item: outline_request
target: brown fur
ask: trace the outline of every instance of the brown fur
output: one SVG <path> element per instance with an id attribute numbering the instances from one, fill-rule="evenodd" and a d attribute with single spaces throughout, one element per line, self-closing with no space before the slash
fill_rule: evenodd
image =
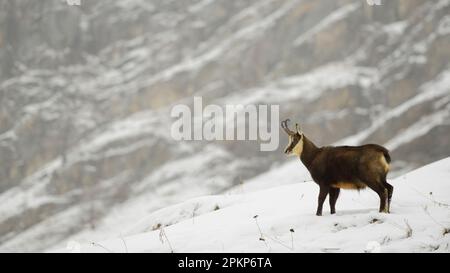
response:
<path id="1" fill-rule="evenodd" d="M 337 182 L 330 185 L 332 186 L 330 187 L 342 189 L 357 190 L 365 189 L 366 187 L 366 185 L 362 183 L 348 182 Z"/>
<path id="2" fill-rule="evenodd" d="M 323 147 L 319 148 L 303 134 L 297 132 L 289 137 L 290 142 L 285 151 L 286 154 L 296 153 L 309 171 L 314 181 L 320 186 L 319 201 L 317 211 L 317 215 L 321 215 L 323 203 L 327 195 L 330 194 L 330 200 L 331 214 L 335 213 L 335 204 L 338 197 L 340 189 L 360 190 L 368 187 L 375 191 L 380 197 L 380 212 L 389 212 L 390 201 L 392 196 L 393 188 L 386 180 L 387 175 L 389 171 L 390 156 L 388 150 L 380 145 L 372 144 L 357 146 Z M 297 146 L 302 144 L 302 148 Z"/>

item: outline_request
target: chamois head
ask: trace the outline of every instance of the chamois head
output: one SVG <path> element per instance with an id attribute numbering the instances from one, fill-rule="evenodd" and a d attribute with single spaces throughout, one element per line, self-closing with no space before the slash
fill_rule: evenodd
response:
<path id="1" fill-rule="evenodd" d="M 289 142 L 284 152 L 288 155 L 295 155 L 300 156 L 302 152 L 303 148 L 303 133 L 300 128 L 300 127 L 297 123 L 296 126 L 295 132 L 289 129 L 288 124 L 287 124 L 290 120 L 288 119 L 286 120 L 281 122 L 281 126 L 286 133 L 287 133 L 289 138 Z"/>

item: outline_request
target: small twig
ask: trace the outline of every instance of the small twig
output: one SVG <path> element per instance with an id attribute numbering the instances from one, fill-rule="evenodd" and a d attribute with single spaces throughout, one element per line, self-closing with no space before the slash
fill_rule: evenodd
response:
<path id="1" fill-rule="evenodd" d="M 91 243 L 94 247 L 95 246 L 99 247 L 109 252 L 110 253 L 115 253 L 102 245 L 98 243 L 93 242 Z"/>
<path id="2" fill-rule="evenodd" d="M 283 246 L 288 249 L 292 251 L 293 249 L 281 241 L 270 236 L 266 235 L 266 237 L 279 244 L 282 246 Z"/>
<path id="3" fill-rule="evenodd" d="M 423 193 L 419 191 L 413 187 L 409 185 L 406 185 L 418 194 L 428 199 L 434 203 L 440 206 L 449 207 L 450 207 L 450 205 L 448 204 L 437 201 L 435 199 L 430 197 Z M 431 191 L 429 195 L 432 196 L 432 192 Z"/>
<path id="4" fill-rule="evenodd" d="M 293 230 L 295 229 L 290 229 L 291 239 L 292 250 L 294 250 L 294 239 L 293 235 L 295 231 Z"/>
<path id="5" fill-rule="evenodd" d="M 406 225 L 406 237 L 409 238 L 412 236 L 413 232 L 413 231 L 407 220 L 405 219 L 404 221 Z"/>
<path id="6" fill-rule="evenodd" d="M 125 247 L 126 253 L 130 253 L 128 251 L 128 248 L 126 242 L 121 234 L 120 236 L 119 236 L 123 243 Z"/>
<path id="7" fill-rule="evenodd" d="M 195 221 L 194 223 L 195 218 L 195 214 L 198 209 L 200 206 L 200 205 L 201 204 L 197 203 L 194 208 L 193 210 L 193 214 L 192 219 L 194 225 Z"/>
<path id="8" fill-rule="evenodd" d="M 258 215 L 257 215 L 253 217 L 260 233 L 260 238 L 259 240 L 264 242 L 265 243 L 267 247 L 269 247 L 265 239 L 266 238 L 267 238 L 285 247 L 290 250 L 292 250 L 294 249 L 290 247 L 281 241 L 266 234 L 267 235 L 263 234 L 263 233 L 257 219 L 258 217 Z"/>
<path id="9" fill-rule="evenodd" d="M 258 215 L 256 215 L 252 218 L 254 218 L 257 226 L 260 233 L 261 239 L 263 236 L 263 234 L 258 222 L 257 217 L 258 219 Z"/>
<path id="10" fill-rule="evenodd" d="M 258 222 L 257 217 L 258 219 L 258 215 L 256 215 L 253 217 L 258 228 L 260 235 L 260 236 L 259 240 L 264 242 L 266 246 L 266 247 L 270 249 L 265 239 L 261 229 Z"/>
<path id="11" fill-rule="evenodd" d="M 431 214 L 428 210 L 426 206 L 423 207 L 423 208 L 425 212 L 430 218 L 430 219 L 438 225 L 442 227 L 444 229 L 443 232 L 444 235 L 450 233 L 450 228 L 437 221 Z"/>
<path id="12" fill-rule="evenodd" d="M 406 223 L 406 228 L 394 222 L 395 223 L 391 223 L 387 222 L 391 225 L 398 228 L 399 229 L 403 231 L 406 231 L 406 238 L 408 238 L 412 236 L 413 231 L 407 220 L 408 219 L 404 219 L 405 225 Z"/>
<path id="13" fill-rule="evenodd" d="M 430 196 L 429 199 L 434 203 L 440 206 L 449 207 L 450 207 L 450 205 L 448 204 L 437 201 L 434 199 L 433 192 L 430 192 L 429 195 Z"/>
<path id="14" fill-rule="evenodd" d="M 173 253 L 174 253 L 172 246 L 165 232 L 163 227 L 161 225 L 160 230 L 160 232 L 159 237 L 162 244 L 164 244 L 164 239 L 166 240 L 168 244 L 172 254 Z"/>

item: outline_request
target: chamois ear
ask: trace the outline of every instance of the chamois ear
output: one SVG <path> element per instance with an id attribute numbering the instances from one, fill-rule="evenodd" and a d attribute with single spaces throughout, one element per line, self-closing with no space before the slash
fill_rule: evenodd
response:
<path id="1" fill-rule="evenodd" d="M 284 131 L 290 136 L 296 135 L 295 134 L 295 132 L 291 131 L 289 128 L 287 123 L 291 120 L 287 119 L 286 120 L 281 122 L 281 126 Z"/>
<path id="2" fill-rule="evenodd" d="M 296 131 L 299 135 L 303 135 L 303 133 L 301 129 L 301 128 L 297 122 L 296 124 Z"/>

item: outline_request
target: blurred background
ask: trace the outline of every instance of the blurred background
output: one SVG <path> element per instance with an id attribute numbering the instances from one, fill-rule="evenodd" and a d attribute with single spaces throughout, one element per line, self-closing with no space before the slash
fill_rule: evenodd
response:
<path id="1" fill-rule="evenodd" d="M 450 1 L 390 0 L 374 6 L 362 0 L 249 0 L 241 1 L 219 0 L 129 0 L 125 1 L 81 0 L 81 6 L 69 6 L 65 0 L 0 0 L 0 252 L 42 251 L 64 246 L 68 240 L 92 241 L 123 234 L 144 215 L 195 196 L 224 193 L 254 177 L 274 169 L 293 173 L 291 181 L 267 180 L 272 185 L 301 182 L 302 164 L 296 160 L 295 167 L 283 169 L 284 164 L 295 159 L 286 159 L 282 151 L 287 141 L 282 133 L 279 151 L 262 153 L 258 142 L 177 142 L 170 137 L 170 110 L 176 103 L 192 104 L 194 95 L 203 96 L 204 104 L 280 104 L 280 118 L 290 118 L 302 124 L 305 134 L 319 145 L 377 143 L 390 148 L 393 161 L 392 177 L 450 155 Z"/>

